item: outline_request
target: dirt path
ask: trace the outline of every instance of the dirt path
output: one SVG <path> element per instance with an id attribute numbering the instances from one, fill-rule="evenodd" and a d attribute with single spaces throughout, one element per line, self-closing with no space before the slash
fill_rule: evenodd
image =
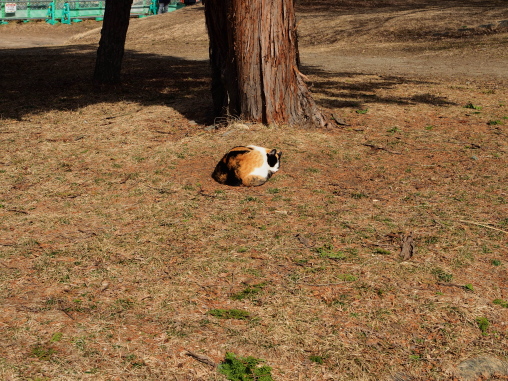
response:
<path id="1" fill-rule="evenodd" d="M 505 58 L 492 58 L 481 54 L 472 56 L 455 55 L 429 54 L 399 57 L 386 55 L 380 56 L 371 51 L 356 54 L 344 53 L 340 48 L 324 51 L 317 51 L 303 47 L 301 51 L 301 58 L 304 66 L 311 66 L 338 73 L 365 73 L 369 74 L 417 77 L 431 77 L 436 76 L 451 79 L 467 78 L 476 79 L 480 77 L 488 81 L 508 81 L 508 64 Z M 3 35 L 0 41 L 0 49 L 20 49 L 64 45 L 71 36 L 59 33 L 55 34 L 33 32 L 25 35 L 15 34 Z M 194 58 L 207 59 L 206 48 L 202 47 L 200 55 Z M 83 33 L 80 28 L 78 33 Z"/>
<path id="2" fill-rule="evenodd" d="M 455 9 L 425 10 L 418 12 L 418 24 L 413 20 L 415 12 L 395 9 L 379 11 L 373 16 L 371 12 L 348 14 L 341 9 L 334 13 L 301 13 L 299 26 L 301 59 L 304 66 L 313 66 L 335 73 L 354 73 L 433 78 L 508 82 L 508 31 L 483 35 L 476 35 L 484 30 L 472 27 L 470 35 L 448 39 L 435 39 L 435 33 L 453 35 L 457 33 L 457 25 L 467 22 L 476 23 L 499 20 L 508 15 L 508 7 L 480 12 Z M 194 60 L 208 60 L 208 45 L 202 5 L 159 16 L 132 20 L 126 47 L 128 49 Z M 18 49 L 62 45 L 72 43 L 97 45 L 100 35 L 101 22 L 87 21 L 70 25 L 51 25 L 41 22 L 1 25 L 0 49 Z M 443 23 L 441 14 L 453 11 L 456 19 L 449 18 Z M 474 13 L 474 19 L 470 19 L 469 13 Z M 418 32 L 423 35 L 411 35 Z"/>
<path id="3" fill-rule="evenodd" d="M 356 55 L 342 54 L 340 50 L 316 53 L 302 48 L 301 56 L 303 65 L 320 67 L 327 71 L 338 72 L 375 74 L 384 76 L 388 75 L 416 77 L 439 77 L 445 79 L 469 79 L 473 80 L 481 78 L 487 81 L 499 81 L 503 82 L 508 80 L 508 65 L 506 60 L 485 58 L 480 56 L 459 57 L 453 56 L 429 55 L 398 57 L 377 56 L 369 52 Z"/>
<path id="4" fill-rule="evenodd" d="M 16 23 L 12 22 L 6 25 L 0 25 L 0 49 L 18 49 L 39 47 L 64 45 L 72 36 L 86 32 L 98 28 L 99 34 L 101 24 L 94 21 L 87 21 L 70 25 L 59 24 L 51 25 L 41 21 L 25 23 Z"/>

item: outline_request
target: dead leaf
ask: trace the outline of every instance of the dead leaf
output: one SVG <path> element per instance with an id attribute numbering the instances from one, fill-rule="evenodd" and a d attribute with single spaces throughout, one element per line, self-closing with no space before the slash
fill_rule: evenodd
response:
<path id="1" fill-rule="evenodd" d="M 262 283 L 259 278 L 241 277 L 243 278 L 238 279 L 239 282 L 248 286 L 254 286 L 259 284 Z"/>
<path id="2" fill-rule="evenodd" d="M 332 114 L 332 118 L 336 123 L 338 125 L 343 126 L 347 126 L 348 124 L 344 119 L 339 117 L 335 114 Z"/>
<path id="3" fill-rule="evenodd" d="M 105 281 L 103 281 L 100 288 L 100 292 L 102 292 L 106 290 L 109 286 L 110 285 L 109 282 Z"/>
<path id="4" fill-rule="evenodd" d="M 296 234 L 295 236 L 299 241 L 301 243 L 305 246 L 309 248 L 314 246 L 314 244 L 308 239 L 300 234 Z"/>

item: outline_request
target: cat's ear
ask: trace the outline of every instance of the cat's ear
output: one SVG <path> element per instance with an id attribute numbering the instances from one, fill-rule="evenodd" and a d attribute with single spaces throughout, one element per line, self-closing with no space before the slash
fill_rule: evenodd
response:
<path id="1" fill-rule="evenodd" d="M 276 149 L 272 149 L 268 154 L 269 155 L 275 156 L 279 158 L 282 156 L 282 151 L 277 151 Z"/>

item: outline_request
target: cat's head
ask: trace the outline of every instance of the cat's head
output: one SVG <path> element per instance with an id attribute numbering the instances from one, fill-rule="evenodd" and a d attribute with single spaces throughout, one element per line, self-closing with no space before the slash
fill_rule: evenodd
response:
<path id="1" fill-rule="evenodd" d="M 280 161 L 282 153 L 282 151 L 277 151 L 275 148 L 270 151 L 267 150 L 267 161 L 270 171 L 273 173 L 277 172 L 280 166 Z"/>

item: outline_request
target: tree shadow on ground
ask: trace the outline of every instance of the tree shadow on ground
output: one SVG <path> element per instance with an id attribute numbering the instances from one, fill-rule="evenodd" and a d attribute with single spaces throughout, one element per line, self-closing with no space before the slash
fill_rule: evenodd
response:
<path id="1" fill-rule="evenodd" d="M 211 81 L 208 61 L 196 61 L 167 56 L 127 51 L 124 59 L 122 84 L 117 86 L 99 87 L 92 84 L 92 74 L 95 63 L 95 46 L 74 45 L 68 46 L 4 50 L 0 50 L 0 58 L 3 64 L 0 70 L 0 79 L 3 89 L 0 93 L 0 118 L 9 118 L 21 120 L 31 114 L 47 112 L 53 110 L 74 111 L 92 104 L 122 102 L 135 102 L 141 105 L 166 105 L 181 113 L 184 117 L 200 124 L 210 124 L 214 123 L 210 85 Z M 430 94 L 402 97 L 385 97 L 378 95 L 378 90 L 393 88 L 401 84 L 416 84 L 425 82 L 392 76 L 372 78 L 368 73 L 329 72 L 317 67 L 305 67 L 302 71 L 312 78 L 311 90 L 316 96 L 318 104 L 323 108 L 362 107 L 370 102 L 407 105 L 421 103 L 444 105 L 454 104 L 445 99 Z"/>
<path id="2" fill-rule="evenodd" d="M 123 64 L 122 84 L 115 86 L 98 86 L 93 84 L 92 77 L 96 57 L 95 46 L 74 45 L 69 46 L 5 50 L 0 51 L 0 59 L 3 63 L 0 72 L 0 79 L 3 89 L 0 93 L 0 118 L 22 119 L 27 115 L 55 110 L 67 111 L 76 110 L 92 104 L 123 101 L 139 103 L 141 105 L 166 105 L 172 107 L 189 119 L 204 124 L 212 122 L 212 102 L 210 92 L 210 72 L 208 62 L 187 60 L 172 57 L 126 51 Z"/>
<path id="3" fill-rule="evenodd" d="M 330 72 L 314 66 L 306 66 L 301 70 L 313 80 L 309 84 L 312 93 L 316 94 L 316 101 L 322 107 L 333 109 L 347 107 L 356 108 L 360 108 L 370 103 L 396 104 L 403 105 L 428 104 L 439 106 L 456 105 L 443 97 L 437 96 L 429 93 L 403 96 L 383 96 L 379 95 L 378 91 L 384 89 L 392 89 L 398 86 L 410 84 L 415 86 L 429 84 L 432 82 L 427 81 L 397 76 L 377 76 L 367 73 L 341 72 Z"/>

